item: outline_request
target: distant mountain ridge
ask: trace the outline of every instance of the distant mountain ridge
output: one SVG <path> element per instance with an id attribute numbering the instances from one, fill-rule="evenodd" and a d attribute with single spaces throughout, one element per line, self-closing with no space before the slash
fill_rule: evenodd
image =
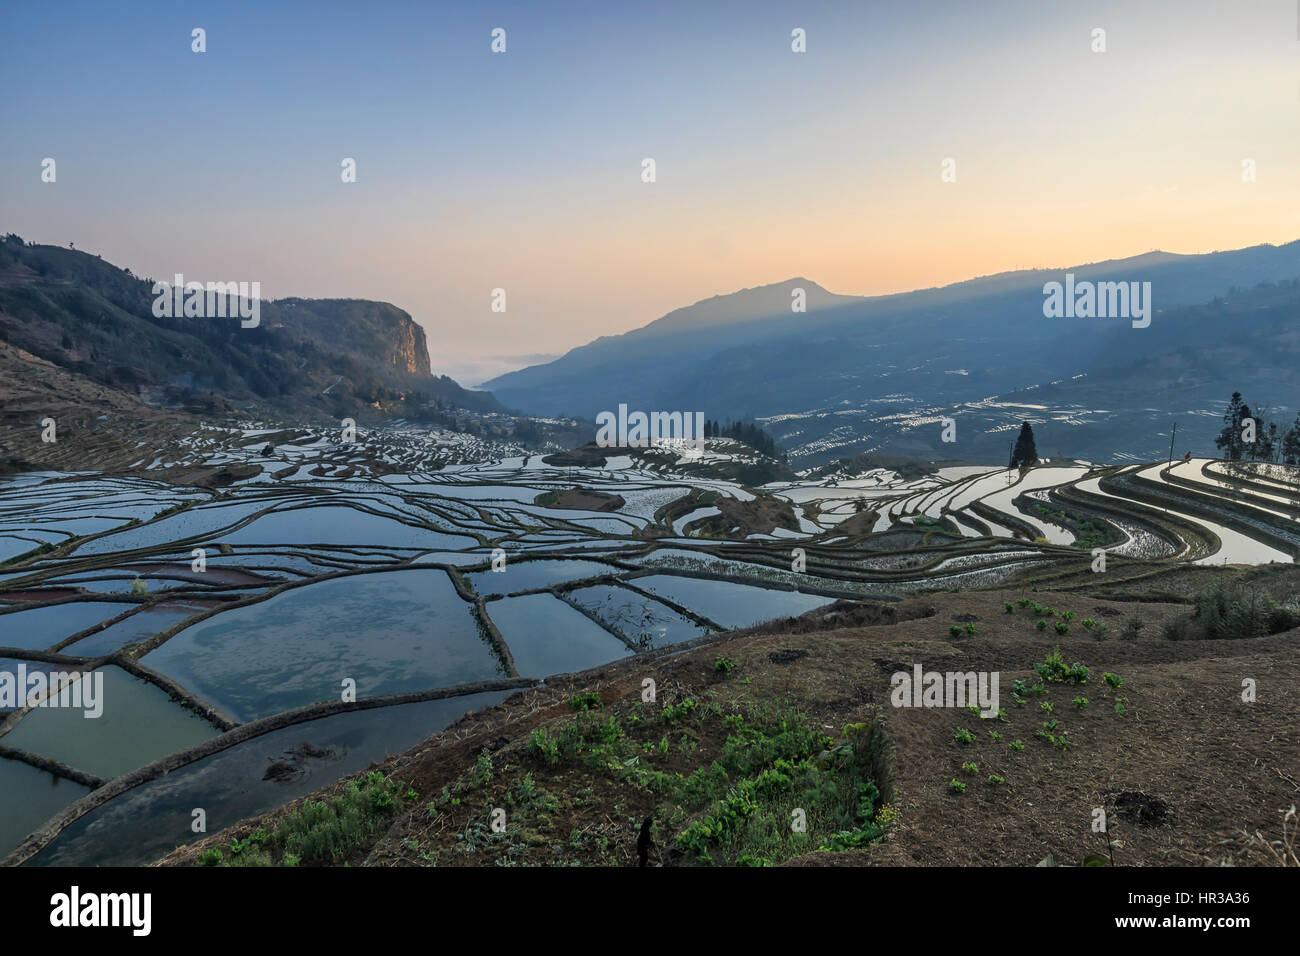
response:
<path id="1" fill-rule="evenodd" d="M 989 411 L 991 399 L 1145 362 L 1152 374 L 1134 372 L 1136 389 L 1161 419 L 1194 409 L 1172 406 L 1173 390 L 1162 398 L 1160 362 L 1187 344 L 1231 343 L 1233 334 L 1250 338 L 1258 361 L 1238 367 L 1206 368 L 1206 389 L 1232 390 L 1252 378 L 1273 403 L 1293 406 L 1300 398 L 1285 337 L 1278 352 L 1273 320 L 1290 305 L 1270 298 L 1263 312 L 1233 313 L 1238 327 L 1231 334 L 1211 312 L 1182 311 L 1221 298 L 1237 298 L 1262 283 L 1284 283 L 1300 277 L 1300 241 L 1198 255 L 1156 252 L 1053 270 L 1006 272 L 931 289 L 873 297 L 841 296 L 800 278 L 701 301 L 620 336 L 602 337 L 547 364 L 505 374 L 483 384 L 504 402 L 533 414 L 593 415 L 624 402 L 633 408 L 702 410 L 709 418 L 757 418 L 788 449 L 797 468 L 868 451 L 923 457 L 999 460 L 1005 453 L 1000 432 L 1015 414 Z M 1151 282 L 1154 311 L 1151 328 L 1134 330 L 1126 320 L 1045 318 L 1043 284 L 1062 281 L 1068 272 L 1078 281 Z M 1147 453 L 1148 444 L 1128 444 L 1123 430 L 1138 426 L 1110 422 L 1116 444 L 1098 433 L 1060 443 L 1060 453 L 1097 456 Z M 922 427 L 938 415 L 969 415 L 959 428 L 961 447 L 939 444 L 939 429 Z M 791 292 L 800 287 L 808 293 L 807 312 L 791 312 Z M 1025 415 L 1050 414 L 1021 399 Z"/>
<path id="2" fill-rule="evenodd" d="M 340 416 L 371 408 L 415 413 L 426 401 L 480 411 L 505 411 L 490 393 L 466 391 L 448 377 L 432 377 L 425 332 L 406 312 L 389 303 L 365 300 L 288 298 L 261 301 L 259 325 L 242 329 L 238 319 L 154 316 L 152 283 L 91 254 L 52 246 L 26 244 L 12 235 L 0 242 L 0 336 L 19 348 L 100 383 L 165 402 L 214 408 L 262 403 L 298 414 Z"/>

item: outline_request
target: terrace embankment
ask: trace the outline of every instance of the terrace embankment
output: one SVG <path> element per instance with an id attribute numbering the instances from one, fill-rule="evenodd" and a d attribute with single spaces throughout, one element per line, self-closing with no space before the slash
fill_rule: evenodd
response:
<path id="1" fill-rule="evenodd" d="M 1168 640 L 1162 626 L 1191 610 L 1175 594 L 1143 595 L 1133 582 L 1113 601 L 1100 583 L 1087 593 L 1006 589 L 929 595 L 893 604 L 847 604 L 549 682 L 459 722 L 376 769 L 401 784 L 406 799 L 375 799 L 386 808 L 356 840 L 335 842 L 312 862 L 388 865 L 596 864 L 637 865 L 640 828 L 647 819 L 649 865 L 682 865 L 702 859 L 678 838 L 691 828 L 696 845 L 717 823 L 713 861 L 811 865 L 1034 865 L 1049 855 L 1066 864 L 1098 852 L 1121 866 L 1274 862 L 1252 833 L 1281 837 L 1281 814 L 1300 792 L 1300 628 L 1248 640 Z M 721 771 L 784 739 L 744 731 L 787 712 L 833 747 L 879 717 L 887 739 L 888 769 L 875 768 L 881 798 L 858 836 L 817 832 L 834 814 L 809 812 L 809 833 L 791 836 L 783 824 L 759 835 L 742 821 L 763 818 L 762 788 L 783 778 L 760 774 L 755 806 L 735 802 L 737 778 Z M 891 675 L 917 666 L 928 672 L 998 672 L 1002 715 L 987 719 L 960 707 L 891 707 Z M 277 863 L 276 834 L 309 832 L 322 800 L 339 799 L 357 785 L 346 782 L 174 852 L 162 864 L 212 862 L 260 831 L 270 859 Z M 1087 680 L 1047 665 L 1056 648 L 1065 664 L 1086 664 Z M 1091 829 L 1096 807 L 1106 811 L 1110 840 Z M 796 808 L 820 798 L 805 791 L 787 801 Z M 506 810 L 500 833 L 489 825 L 495 808 Z M 643 701 L 647 678 L 655 682 L 655 703 Z M 1291 569 L 1265 575 L 1294 582 Z"/>
<path id="2" fill-rule="evenodd" d="M 156 448 L 163 448 L 194 427 L 181 414 L 147 407 L 134 396 L 74 374 L 6 342 L 0 341 L 0 466 L 1 472 L 28 470 L 125 470 Z"/>

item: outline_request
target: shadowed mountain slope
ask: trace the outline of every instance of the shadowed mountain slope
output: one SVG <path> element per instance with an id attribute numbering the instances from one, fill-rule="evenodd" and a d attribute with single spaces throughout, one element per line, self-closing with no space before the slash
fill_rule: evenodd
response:
<path id="1" fill-rule="evenodd" d="M 791 452 L 793 463 L 808 464 L 863 451 L 973 459 L 1004 454 L 1002 431 L 1024 415 L 1044 421 L 1073 421 L 1099 410 L 1147 408 L 1166 426 L 1170 415 L 1207 411 L 1182 396 L 1189 375 L 1222 400 L 1247 381 L 1275 408 L 1295 401 L 1295 353 L 1286 327 L 1299 297 L 1289 284 L 1300 275 L 1300 242 L 1191 256 L 1158 253 L 1054 270 L 1002 273 L 941 288 L 867 298 L 834 295 L 802 278 L 702 301 L 621 336 L 601 338 L 550 363 L 503 375 L 485 384 L 503 401 L 533 413 L 594 414 L 626 402 L 631 408 L 701 410 L 711 417 L 757 417 Z M 1151 282 L 1152 320 L 1149 328 L 1134 328 L 1126 318 L 1045 318 L 1043 284 L 1064 281 L 1067 271 L 1079 282 Z M 1150 453 L 1154 448 L 1140 442 L 1107 443 L 1124 429 L 1144 434 L 1151 429 L 1145 418 L 1063 436 L 1058 453 L 1098 457 Z M 1059 408 L 1015 396 L 1026 390 L 1060 389 L 1091 377 L 1107 381 L 1109 400 L 1063 398 Z M 933 436 L 916 434 L 944 415 L 970 415 L 959 429 L 959 447 L 940 446 L 938 426 Z M 807 312 L 792 312 L 792 289 L 806 289 Z M 993 403 L 1029 406 L 1002 414 L 977 411 Z"/>

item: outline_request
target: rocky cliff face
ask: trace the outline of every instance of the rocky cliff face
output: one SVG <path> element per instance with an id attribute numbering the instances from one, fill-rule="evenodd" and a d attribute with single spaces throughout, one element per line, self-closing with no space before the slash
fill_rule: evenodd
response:
<path id="1" fill-rule="evenodd" d="M 426 336 L 423 329 L 403 310 L 389 303 L 354 299 L 311 299 L 291 298 L 266 304 L 263 309 L 263 321 L 291 330 L 331 349 L 370 361 L 403 376 L 428 377 L 431 372 Z"/>
<path id="2" fill-rule="evenodd" d="M 406 374 L 424 377 L 431 374 L 430 360 L 425 331 L 409 317 L 404 314 L 404 321 L 400 323 L 395 330 L 392 359 L 395 367 Z"/>
<path id="3" fill-rule="evenodd" d="M 355 299 L 285 299 L 260 301 L 260 323 L 245 329 L 236 318 L 154 315 L 153 283 L 90 254 L 51 246 L 28 245 L 14 235 L 0 239 L 0 339 L 72 373 L 154 403 L 215 408 L 225 402 L 244 407 L 262 402 L 306 415 L 342 416 L 360 410 L 410 411 L 430 401 L 482 410 L 502 409 L 487 393 L 465 391 L 449 379 L 432 377 L 426 334 L 407 312 L 389 303 Z"/>

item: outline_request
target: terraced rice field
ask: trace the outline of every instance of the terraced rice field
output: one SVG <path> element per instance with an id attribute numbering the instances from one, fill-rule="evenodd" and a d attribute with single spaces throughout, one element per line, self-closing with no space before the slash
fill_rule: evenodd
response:
<path id="1" fill-rule="evenodd" d="M 906 484 L 885 472 L 831 486 L 809 482 L 746 488 L 722 478 L 685 477 L 625 455 L 599 468 L 550 467 L 537 456 L 455 447 L 398 425 L 343 446 L 323 432 L 210 428 L 156 468 L 247 465 L 249 476 L 209 489 L 140 477 L 44 473 L 0 481 L 0 673 L 64 673 L 102 680 L 103 718 L 14 700 L 0 715 L 0 856 L 32 864 L 143 863 L 194 839 L 192 811 L 202 808 L 210 830 L 276 806 L 406 747 L 521 688 L 564 674 L 815 609 L 841 598 L 894 599 L 921 591 L 1050 581 L 1059 590 L 1087 580 L 1096 547 L 1105 550 L 1116 581 L 1198 563 L 1293 561 L 1300 548 L 1300 480 L 1295 469 L 1232 467 L 1213 461 L 1104 468 L 1068 464 L 1016 472 L 969 468 Z M 541 504 L 574 487 L 608 496 L 618 507 L 597 511 Z"/>

